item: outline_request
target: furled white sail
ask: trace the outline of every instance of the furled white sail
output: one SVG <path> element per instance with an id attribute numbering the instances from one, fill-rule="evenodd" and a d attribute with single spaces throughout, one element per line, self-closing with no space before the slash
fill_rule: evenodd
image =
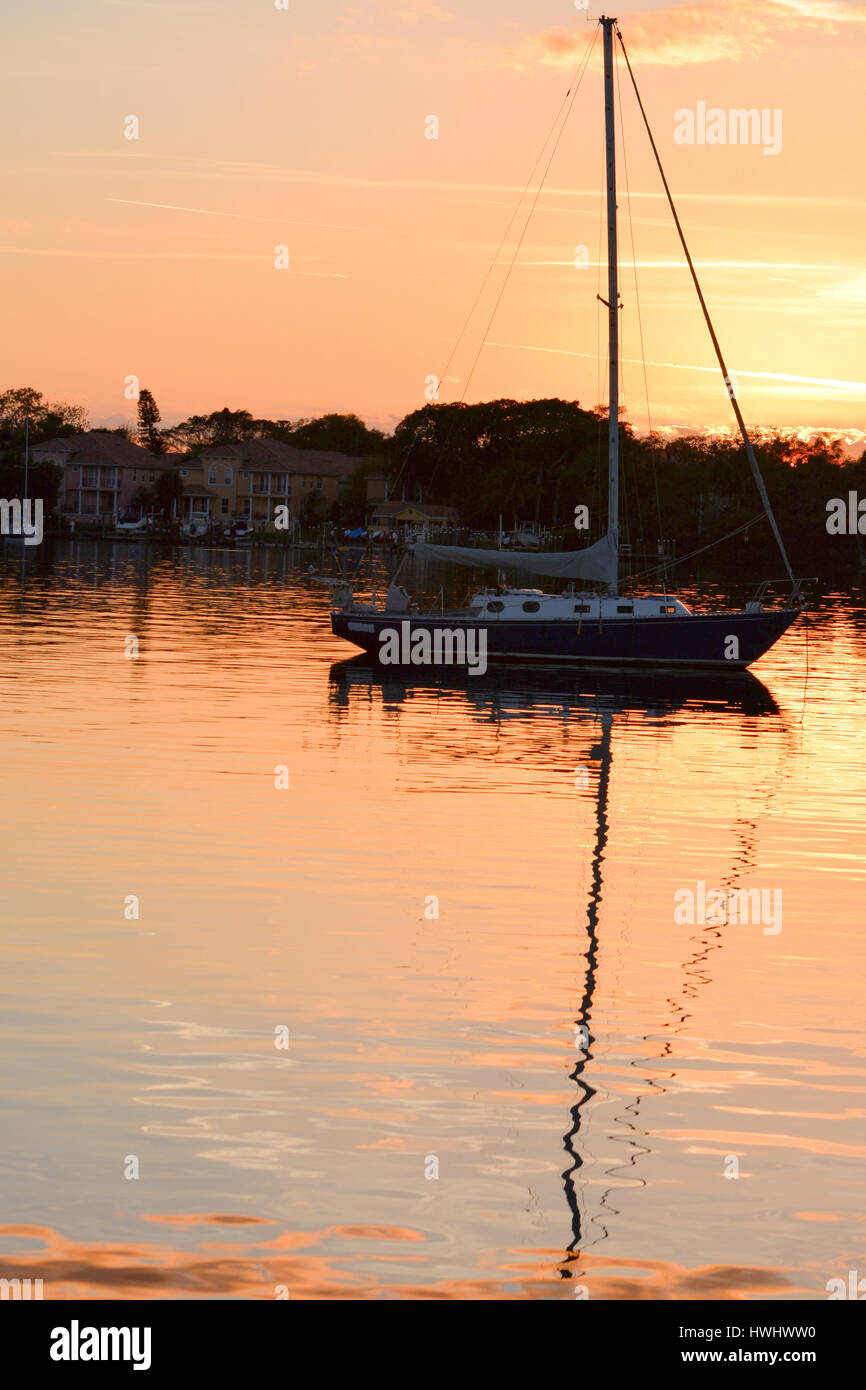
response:
<path id="1" fill-rule="evenodd" d="M 615 586 L 617 579 L 617 552 L 608 535 L 595 544 L 577 551 L 536 553 L 417 543 L 414 549 L 415 558 L 424 558 L 467 566 L 519 569 L 554 578 L 591 580 Z"/>

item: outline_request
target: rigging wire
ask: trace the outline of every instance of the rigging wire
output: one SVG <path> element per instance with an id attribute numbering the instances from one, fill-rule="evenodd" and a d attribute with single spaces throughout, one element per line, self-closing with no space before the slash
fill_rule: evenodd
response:
<path id="1" fill-rule="evenodd" d="M 494 269 L 524 200 L 528 192 L 555 129 L 568 103 L 575 81 L 579 84 L 582 74 L 579 68 L 563 99 L 533 167 L 513 211 L 496 251 L 479 288 L 445 365 L 440 381 L 445 381 L 449 369 Z M 569 111 L 574 100 L 573 95 L 568 107 Z"/>
<path id="2" fill-rule="evenodd" d="M 651 436 L 653 432 L 645 353 L 636 258 L 628 165 L 623 114 L 620 74 L 620 67 L 614 50 L 614 64 L 619 104 L 620 136 L 626 187 L 626 196 L 628 215 L 638 322 L 647 415 L 648 428 Z"/>
<path id="3" fill-rule="evenodd" d="M 595 30 L 588 44 L 584 59 L 578 67 L 554 117 L 528 178 L 512 212 L 501 239 L 452 348 L 439 379 L 443 383 L 497 263 L 558 124 L 561 123 L 558 135 L 531 207 L 519 241 L 502 286 L 494 310 L 494 316 L 524 236 L 529 219 L 534 211 L 545 179 L 594 48 L 599 33 Z M 462 403 L 471 378 L 493 320 L 491 316 L 466 382 L 457 403 Z M 392 484 L 396 488 L 415 443 L 414 439 L 408 447 Z"/>
<path id="4" fill-rule="evenodd" d="M 709 313 L 661 161 L 660 157 L 630 63 L 621 32 L 616 25 L 616 31 L 667 198 L 720 368 L 722 372 L 756 485 L 791 583 L 796 590 L 797 583 L 777 524 L 766 488 L 742 414 Z"/>
<path id="5" fill-rule="evenodd" d="M 728 540 L 757 524 L 767 516 L 767 512 L 761 512 L 746 522 L 735 528 L 725 535 L 714 540 L 703 546 L 676 558 L 676 564 L 683 563 Z M 661 564 L 653 566 L 637 573 L 633 576 L 634 580 L 641 579 L 660 572 L 666 568 L 667 560 Z"/>
<path id="6" fill-rule="evenodd" d="M 558 133 L 537 189 L 526 217 L 505 276 L 483 334 L 477 351 L 459 399 L 463 400 L 470 384 L 500 304 L 503 295 L 524 239 L 530 221 L 534 212 L 552 162 L 555 156 L 584 76 L 598 36 L 597 28 L 588 46 L 586 54 Z"/>

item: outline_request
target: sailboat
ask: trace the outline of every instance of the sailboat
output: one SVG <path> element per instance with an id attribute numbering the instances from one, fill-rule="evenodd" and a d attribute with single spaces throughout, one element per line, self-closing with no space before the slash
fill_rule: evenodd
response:
<path id="1" fill-rule="evenodd" d="M 794 576 L 736 394 L 709 314 L 616 18 L 602 16 L 605 132 L 608 298 L 602 301 L 607 308 L 609 360 L 607 533 L 597 543 L 571 552 L 519 552 L 422 543 L 415 545 L 415 558 L 480 568 L 527 571 L 539 577 L 571 581 L 562 593 L 498 584 L 477 589 L 466 607 L 421 613 L 403 587 L 391 582 L 383 605 L 357 602 L 350 584 L 334 588 L 336 606 L 331 612 L 332 632 L 392 665 L 465 664 L 480 674 L 488 661 L 743 669 L 765 654 L 793 624 L 806 605 L 805 586 L 813 581 Z M 788 580 L 764 580 L 753 599 L 738 611 L 696 611 L 668 592 L 634 595 L 620 593 L 619 277 L 613 56 L 615 35 L 620 45 L 671 211 L 766 516 L 780 552 Z M 780 582 L 791 586 L 782 607 L 765 606 L 771 590 Z M 576 589 L 575 579 L 603 586 L 605 591 Z"/>

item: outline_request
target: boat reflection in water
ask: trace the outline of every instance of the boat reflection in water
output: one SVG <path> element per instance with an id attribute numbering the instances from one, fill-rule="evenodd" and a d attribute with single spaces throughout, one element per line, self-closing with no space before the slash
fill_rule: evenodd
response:
<path id="1" fill-rule="evenodd" d="M 557 726 L 586 727 L 584 781 L 577 783 L 595 802 L 594 840 L 584 908 L 579 909 L 584 933 L 583 965 L 576 992 L 580 1000 L 574 1021 L 576 1060 L 569 1077 L 577 1093 L 561 1143 L 568 1160 L 561 1177 L 570 1220 L 570 1236 L 557 1263 L 560 1280 L 578 1280 L 589 1250 L 608 1237 L 608 1219 L 618 1214 L 611 1197 L 623 1184 L 624 1171 L 637 1186 L 646 1186 L 636 1169 L 642 1156 L 649 1153 L 639 1121 L 642 1095 L 666 1089 L 656 1065 L 673 1051 L 673 1037 L 684 1029 L 692 1013 L 689 1002 L 710 979 L 706 964 L 709 954 L 723 945 L 723 932 L 717 925 L 696 926 L 690 956 L 681 961 L 682 983 L 678 997 L 667 998 L 669 1041 L 662 1046 L 645 1035 L 647 1057 L 631 1061 L 639 1070 L 626 1105 L 617 1097 L 617 1112 L 604 1123 L 609 1136 L 625 1141 L 628 1150 L 622 1162 L 606 1170 L 612 1181 L 593 1202 L 595 1210 L 587 1216 L 587 1195 L 581 1185 L 581 1140 L 587 1109 L 598 1093 L 593 1083 L 593 1012 L 598 980 L 600 935 L 603 916 L 606 861 L 613 859 L 609 806 L 614 791 L 613 754 L 617 725 L 639 714 L 663 730 L 687 719 L 690 712 L 709 712 L 747 721 L 768 719 L 780 734 L 783 758 L 788 732 L 776 701 L 766 687 L 748 671 L 649 674 L 595 669 L 584 670 L 497 668 L 475 678 L 450 668 L 429 668 L 415 678 L 387 671 L 364 656 L 331 666 L 330 697 L 333 712 L 350 710 L 353 700 L 367 701 L 377 693 L 385 704 L 396 705 L 439 690 L 459 699 L 471 718 L 485 724 L 503 724 L 537 715 L 535 730 L 548 748 L 555 744 Z M 726 878 L 731 885 L 754 866 L 755 821 L 748 817 L 734 821 L 736 849 Z M 778 784 L 778 768 L 770 779 Z"/>
<path id="2" fill-rule="evenodd" d="M 465 698 L 468 709 L 488 717 L 496 712 L 503 718 L 520 717 L 533 710 L 561 704 L 564 714 L 575 719 L 597 718 L 600 709 L 644 711 L 650 717 L 686 708 L 728 710 L 749 716 L 778 715 L 781 711 L 769 691 L 751 672 L 740 670 L 721 671 L 691 670 L 664 672 L 590 666 L 581 668 L 508 666 L 491 667 L 482 675 L 470 675 L 456 666 L 400 667 L 384 667 L 366 655 L 335 663 L 330 672 L 332 706 L 348 705 L 353 691 L 370 693 L 377 688 L 386 702 L 402 701 L 423 689 L 458 692 Z"/>

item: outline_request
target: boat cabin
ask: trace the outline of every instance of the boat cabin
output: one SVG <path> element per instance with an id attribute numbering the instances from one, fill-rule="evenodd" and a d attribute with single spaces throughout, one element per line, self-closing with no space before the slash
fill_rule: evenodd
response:
<path id="1" fill-rule="evenodd" d="M 561 594 L 551 594 L 537 589 L 500 587 L 478 589 L 470 601 L 470 608 L 479 618 L 509 620 L 609 620 L 619 618 L 634 618 L 691 616 L 689 608 L 677 598 L 662 593 L 635 597 L 606 596 L 569 590 Z"/>

